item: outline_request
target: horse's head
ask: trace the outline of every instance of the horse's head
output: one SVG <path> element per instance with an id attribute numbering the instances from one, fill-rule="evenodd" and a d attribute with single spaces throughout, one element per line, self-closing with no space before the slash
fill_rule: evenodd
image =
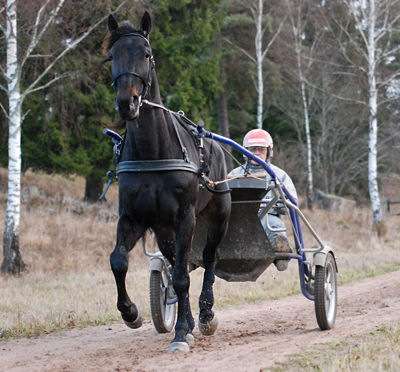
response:
<path id="1" fill-rule="evenodd" d="M 111 14 L 108 19 L 108 28 L 110 33 L 106 39 L 104 45 L 104 51 L 109 54 L 107 60 L 112 61 L 112 73 L 113 85 L 116 92 L 115 103 L 115 107 L 119 112 L 121 119 L 126 120 L 134 120 L 138 117 L 141 101 L 147 94 L 151 86 L 152 72 L 154 68 L 154 61 L 150 44 L 148 39 L 151 29 L 151 18 L 146 11 L 141 20 L 140 29 L 136 29 L 128 22 L 123 22 L 120 27 L 117 22 Z"/>

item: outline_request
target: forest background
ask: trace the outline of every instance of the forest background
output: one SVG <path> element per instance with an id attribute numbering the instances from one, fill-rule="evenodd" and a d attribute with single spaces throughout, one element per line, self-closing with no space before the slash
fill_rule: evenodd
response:
<path id="1" fill-rule="evenodd" d="M 21 88 L 29 87 L 58 53 L 85 32 L 92 23 L 119 7 L 116 17 L 119 21 L 129 19 L 136 25 L 145 9 L 153 16 L 154 28 L 150 37 L 164 104 L 174 111 L 182 110 L 194 123 L 203 119 L 207 128 L 241 143 L 245 133 L 258 125 L 270 133 L 274 140 L 274 163 L 284 169 L 292 178 L 300 194 L 309 194 L 310 188 L 367 202 L 370 197 L 368 158 L 370 154 L 371 115 L 370 100 L 371 77 L 368 73 L 368 47 L 364 31 L 368 29 L 365 4 L 379 3 L 382 20 L 377 22 L 376 37 L 382 44 L 380 57 L 374 60 L 377 96 L 379 103 L 376 118 L 378 182 L 400 178 L 399 113 L 400 82 L 397 78 L 400 65 L 399 53 L 400 29 L 399 24 L 400 4 L 396 1 L 385 0 L 366 2 L 354 9 L 354 2 L 343 0 L 330 1 L 292 0 L 281 1 L 243 0 L 152 0 L 133 1 L 65 0 L 58 14 L 25 64 L 21 77 Z M 85 200 L 92 202 L 97 201 L 106 180 L 105 174 L 112 166 L 112 142 L 102 134 L 102 127 L 117 120 L 109 65 L 103 65 L 102 43 L 107 31 L 105 20 L 60 60 L 43 79 L 42 88 L 26 96 L 22 108 L 22 170 L 43 171 L 50 174 L 79 175 L 86 179 Z M 56 5 L 57 0 L 17 0 L 18 44 L 22 51 L 30 42 L 30 35 L 37 15 L 44 3 Z M 0 167 L 8 167 L 8 105 L 7 90 L 0 91 Z M 4 31 L 0 36 L 1 85 L 5 87 L 6 39 Z M 0 24 L 6 24 L 6 9 L 0 5 Z M 228 156 L 228 168 L 234 166 Z M 386 14 L 393 15 L 388 24 Z"/>

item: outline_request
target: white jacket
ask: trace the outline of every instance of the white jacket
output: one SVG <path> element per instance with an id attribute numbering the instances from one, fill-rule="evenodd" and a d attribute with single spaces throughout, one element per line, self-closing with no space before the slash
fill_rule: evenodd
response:
<path id="1" fill-rule="evenodd" d="M 294 197 L 297 204 L 297 192 L 292 180 L 287 174 L 287 173 L 278 167 L 272 164 L 268 164 L 273 171 L 279 179 L 284 185 L 289 193 Z M 268 181 L 272 178 L 270 176 L 267 172 L 261 165 L 255 165 L 249 164 L 248 169 L 250 174 L 255 173 L 265 173 L 266 175 L 265 179 Z M 229 175 L 244 175 L 246 170 L 241 167 L 237 167 L 230 172 Z M 246 168 L 247 164 L 242 167 Z M 268 195 L 271 196 L 273 195 Z"/>

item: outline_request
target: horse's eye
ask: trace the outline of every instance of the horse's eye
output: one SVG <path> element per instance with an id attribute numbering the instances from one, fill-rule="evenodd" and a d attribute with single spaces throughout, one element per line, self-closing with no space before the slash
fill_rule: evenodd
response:
<path id="1" fill-rule="evenodd" d="M 113 60 L 113 56 L 111 55 L 109 55 L 107 59 L 108 61 L 112 61 Z"/>
<path id="2" fill-rule="evenodd" d="M 146 59 L 150 59 L 151 55 L 150 54 L 146 54 L 145 57 Z"/>

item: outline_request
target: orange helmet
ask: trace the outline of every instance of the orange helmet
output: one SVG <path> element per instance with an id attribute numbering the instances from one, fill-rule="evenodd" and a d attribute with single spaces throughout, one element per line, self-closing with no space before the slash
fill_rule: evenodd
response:
<path id="1" fill-rule="evenodd" d="M 267 131 L 260 129 L 256 129 L 249 131 L 245 136 L 243 142 L 243 147 L 247 148 L 250 147 L 267 147 L 273 148 L 273 141 L 271 136 Z"/>

